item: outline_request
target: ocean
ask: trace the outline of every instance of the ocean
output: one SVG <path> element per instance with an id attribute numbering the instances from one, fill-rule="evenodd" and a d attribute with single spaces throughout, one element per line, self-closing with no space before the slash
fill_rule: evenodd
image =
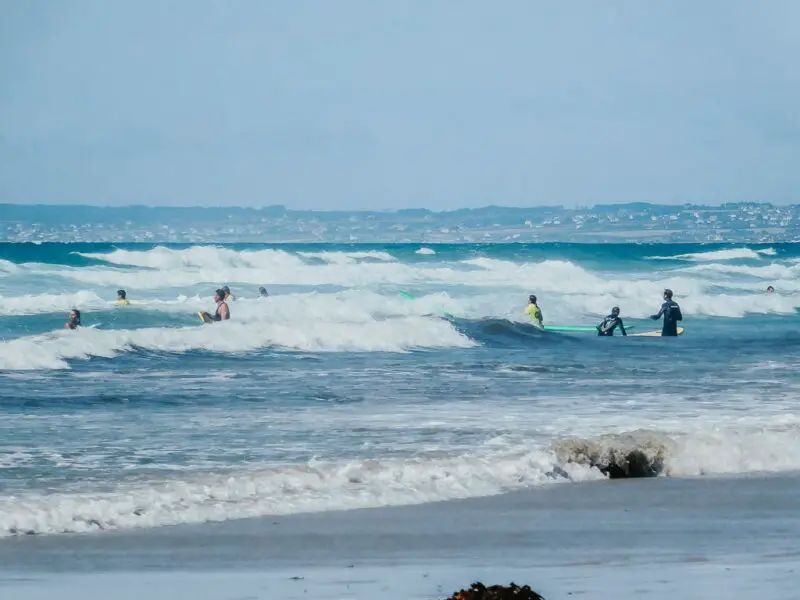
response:
<path id="1" fill-rule="evenodd" d="M 620 510 L 627 501 L 640 523 L 657 520 L 662 528 L 646 539 L 649 561 L 670 574 L 663 587 L 641 576 L 651 598 L 678 592 L 699 568 L 688 549 L 675 565 L 659 554 L 691 548 L 711 570 L 739 564 L 739 579 L 706 570 L 700 578 L 710 590 L 763 578 L 752 565 L 800 567 L 800 524 L 783 490 L 797 490 L 800 461 L 800 313 L 800 244 L 211 244 L 0 243 L 0 564 L 0 585 L 35 598 L 35 584 L 19 580 L 21 571 L 103 573 L 115 594 L 134 585 L 118 573 L 149 573 L 173 563 L 204 573 L 233 573 L 218 586 L 197 583 L 193 597 L 261 597 L 252 570 L 272 569 L 281 597 L 292 597 L 290 574 L 316 568 L 315 597 L 366 597 L 394 581 L 389 597 L 439 598 L 469 584 L 476 569 L 555 589 L 557 598 L 582 582 L 588 597 L 638 597 L 604 567 L 640 564 L 635 539 L 615 534 L 639 531 Z M 528 294 L 537 294 L 546 325 L 595 325 L 617 305 L 631 334 L 661 329 L 649 316 L 659 311 L 664 288 L 672 289 L 684 315 L 682 337 L 666 338 L 539 331 L 524 313 Z M 527 547 L 513 528 L 466 558 L 440 540 L 481 525 L 480 539 L 514 509 L 516 528 L 529 534 Z M 328 570 L 377 560 L 441 574 L 414 582 L 389 567 L 371 573 L 360 587 Z M 610 480 L 599 465 L 634 451 L 657 478 L 634 482 Z M 231 321 L 204 326 L 196 312 L 214 312 L 213 292 L 229 284 Z M 599 505 L 617 516 L 602 541 L 586 535 L 603 517 Z M 792 597 L 776 573 L 771 594 L 755 586 L 752 597 Z M 72 308 L 82 311 L 81 329 L 63 329 Z M 727 515 L 719 530 L 698 534 L 715 515 Z M 174 590 L 151 574 L 151 589 L 170 597 Z M 689 497 L 706 504 L 702 518 L 682 504 Z M 597 576 L 593 583 L 575 575 L 578 563 Z M 377 524 L 396 519 L 402 531 L 382 532 Z M 130 306 L 116 306 L 116 289 L 126 289 Z M 283 522 L 279 552 L 267 541 Z M 742 539 L 742 524 L 767 519 Z M 545 547 L 539 522 L 559 543 Z M 672 490 L 672 504 L 658 499 L 658 489 Z M 223 553 L 233 535 L 244 545 Z M 263 543 L 256 563 L 248 548 Z M 510 571 L 520 555 L 531 560 Z M 230 591 L 248 585 L 249 596 Z"/>

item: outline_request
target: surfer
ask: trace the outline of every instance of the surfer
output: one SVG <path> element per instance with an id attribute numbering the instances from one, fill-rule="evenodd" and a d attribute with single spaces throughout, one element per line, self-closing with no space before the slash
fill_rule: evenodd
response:
<path id="1" fill-rule="evenodd" d="M 537 306 L 537 297 L 534 295 L 530 295 L 528 304 L 525 311 L 530 317 L 533 323 L 539 328 L 543 328 L 543 318 L 541 309 Z"/>
<path id="2" fill-rule="evenodd" d="M 622 319 L 619 317 L 620 311 L 619 307 L 613 307 L 610 315 L 609 315 L 597 326 L 598 336 L 613 336 L 616 328 L 618 325 L 623 336 L 627 336 L 627 334 Z"/>
<path id="3" fill-rule="evenodd" d="M 265 287 L 261 286 L 263 287 L 259 287 L 259 290 L 258 290 L 261 297 L 268 297 L 269 295 Z"/>
<path id="4" fill-rule="evenodd" d="M 235 299 L 229 287 L 226 285 L 221 288 L 223 291 L 225 295 L 224 296 L 224 301 L 227 302 L 235 300 Z"/>
<path id="5" fill-rule="evenodd" d="M 72 309 L 69 316 L 69 320 L 65 324 L 65 329 L 77 329 L 81 324 L 81 316 L 80 311 L 76 309 Z"/>
<path id="6" fill-rule="evenodd" d="M 224 288 L 215 291 L 214 299 L 217 304 L 216 312 L 213 316 L 206 312 L 201 313 L 205 322 L 226 320 L 230 319 L 230 315 L 229 308 L 226 302 L 226 296 Z"/>
<path id="7" fill-rule="evenodd" d="M 126 291 L 122 289 L 121 289 L 117 291 L 117 304 L 120 305 L 128 305 L 131 303 L 127 300 L 126 295 Z"/>
<path id="8" fill-rule="evenodd" d="M 669 289 L 665 289 L 663 295 L 664 301 L 659 312 L 655 315 L 650 316 L 653 320 L 657 320 L 663 316 L 662 336 L 678 336 L 677 325 L 678 321 L 682 321 L 682 315 L 680 307 L 673 299 L 673 292 Z"/>

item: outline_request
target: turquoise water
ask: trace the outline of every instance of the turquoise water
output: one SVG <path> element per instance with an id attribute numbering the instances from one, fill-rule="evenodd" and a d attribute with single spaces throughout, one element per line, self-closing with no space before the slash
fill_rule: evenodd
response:
<path id="1" fill-rule="evenodd" d="M 612 447 L 633 437 L 644 448 L 666 448 L 665 473 L 678 476 L 796 471 L 800 465 L 800 427 L 796 407 L 800 350 L 799 245 L 323 245 L 158 246 L 137 244 L 0 244 L 0 535 L 138 528 L 265 515 L 419 503 L 495 494 L 525 487 L 603 478 L 599 472 L 558 451 L 564 443 L 601 440 Z M 616 304 L 636 333 L 659 328 L 648 316 L 658 311 L 664 287 L 672 288 L 685 316 L 682 338 L 598 338 L 593 335 L 540 332 L 523 313 L 528 294 L 537 294 L 547 325 L 595 325 Z M 213 289 L 228 283 L 235 294 L 231 321 L 204 327 L 195 312 L 213 310 Z M 62 329 L 70 308 L 82 310 L 84 327 L 76 332 Z M 126 288 L 132 306 L 115 306 L 116 289 Z M 262 284 L 271 296 L 258 298 Z"/>

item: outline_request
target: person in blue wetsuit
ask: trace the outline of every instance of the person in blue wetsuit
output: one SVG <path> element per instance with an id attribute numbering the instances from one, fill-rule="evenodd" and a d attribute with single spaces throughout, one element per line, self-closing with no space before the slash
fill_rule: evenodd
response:
<path id="1" fill-rule="evenodd" d="M 619 307 L 613 307 L 610 315 L 609 315 L 597 326 L 598 336 L 613 336 L 615 328 L 619 327 L 623 336 L 627 336 L 622 319 L 619 317 L 620 311 Z"/>
<path id="2" fill-rule="evenodd" d="M 655 315 L 650 316 L 653 320 L 657 320 L 663 316 L 662 336 L 677 336 L 678 321 L 682 321 L 682 315 L 680 307 L 673 299 L 673 292 L 669 289 L 665 289 L 663 295 L 664 301 L 659 312 Z"/>

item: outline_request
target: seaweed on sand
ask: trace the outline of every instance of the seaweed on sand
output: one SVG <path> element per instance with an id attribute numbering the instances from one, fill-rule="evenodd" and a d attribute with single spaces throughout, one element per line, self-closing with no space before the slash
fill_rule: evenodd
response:
<path id="1" fill-rule="evenodd" d="M 518 586 L 512 582 L 507 586 L 496 585 L 487 587 L 480 582 L 476 582 L 468 589 L 463 589 L 455 593 L 445 600 L 545 600 L 542 596 L 533 590 L 528 586 Z"/>

